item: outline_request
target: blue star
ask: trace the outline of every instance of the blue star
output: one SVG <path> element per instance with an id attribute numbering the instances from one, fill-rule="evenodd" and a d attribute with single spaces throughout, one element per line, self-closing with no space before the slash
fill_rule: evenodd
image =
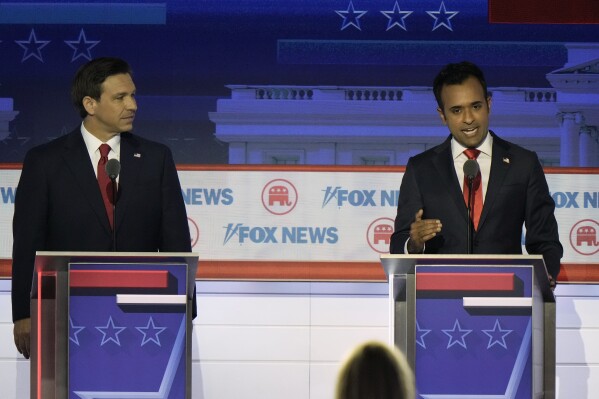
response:
<path id="1" fill-rule="evenodd" d="M 457 343 L 464 348 L 468 349 L 464 340 L 465 337 L 473 331 L 471 330 L 465 330 L 467 329 L 462 330 L 459 323 L 457 319 L 455 320 L 454 326 L 452 330 L 441 330 L 450 338 L 448 343 L 447 348 L 448 349 Z"/>
<path id="2" fill-rule="evenodd" d="M 41 54 L 40 50 L 46 46 L 50 41 L 37 40 L 36 35 L 33 28 L 30 34 L 28 40 L 16 40 L 15 42 L 21 47 L 25 50 L 21 63 L 32 57 L 36 58 L 43 63 L 44 62 Z"/>
<path id="3" fill-rule="evenodd" d="M 450 20 L 460 12 L 458 11 L 447 11 L 443 2 L 442 1 L 440 7 L 438 11 L 426 11 L 429 15 L 435 19 L 435 22 L 432 31 L 436 30 L 439 26 L 444 26 L 451 31 L 453 31 Z"/>
<path id="4" fill-rule="evenodd" d="M 398 3 L 396 0 L 394 7 L 392 11 L 381 11 L 382 14 L 389 19 L 387 28 L 387 32 L 395 26 L 398 26 L 407 32 L 406 24 L 405 26 L 405 20 L 409 15 L 413 13 L 413 11 L 401 11 Z"/>
<path id="5" fill-rule="evenodd" d="M 489 342 L 487 348 L 488 349 L 497 344 L 501 346 L 507 350 L 507 346 L 505 342 L 505 337 L 510 334 L 514 330 L 505 330 L 501 329 L 498 319 L 497 318 L 493 330 L 482 330 L 485 334 L 489 336 Z"/>
<path id="6" fill-rule="evenodd" d="M 69 340 L 70 340 L 77 345 L 80 346 L 78 339 L 78 334 L 86 327 L 80 326 L 75 326 L 72 321 L 71 317 L 69 317 L 70 329 Z"/>
<path id="7" fill-rule="evenodd" d="M 74 50 L 73 56 L 71 62 L 76 60 L 81 57 L 91 61 L 92 57 L 90 51 L 90 50 L 97 45 L 101 41 L 88 41 L 86 37 L 85 33 L 83 29 L 81 29 L 78 39 L 70 41 L 64 41 L 68 46 Z"/>
<path id="8" fill-rule="evenodd" d="M 422 347 L 422 348 L 426 349 L 426 346 L 424 342 L 424 337 L 432 331 L 433 330 L 427 329 L 421 329 L 418 322 L 417 323 L 417 336 L 416 343 Z"/>
<path id="9" fill-rule="evenodd" d="M 120 344 L 118 336 L 122 331 L 126 329 L 126 327 L 117 327 L 115 326 L 111 316 L 110 317 L 108 322 L 105 327 L 94 327 L 100 331 L 103 335 L 101 346 L 110 341 L 112 341 L 120 347 Z M 107 329 L 109 331 L 103 331 Z"/>
<path id="10" fill-rule="evenodd" d="M 156 327 L 152 317 L 150 317 L 146 327 L 137 327 L 135 328 L 144 335 L 141 346 L 143 346 L 147 343 L 151 341 L 155 343 L 159 346 L 161 346 L 158 335 L 166 329 L 166 327 Z M 152 330 L 149 332 L 145 330 Z"/>
<path id="11" fill-rule="evenodd" d="M 363 15 L 367 13 L 367 11 L 356 11 L 351 0 L 346 11 L 334 11 L 343 18 L 343 21 L 341 29 L 342 30 L 346 29 L 348 26 L 352 25 L 361 31 L 359 20 Z"/>

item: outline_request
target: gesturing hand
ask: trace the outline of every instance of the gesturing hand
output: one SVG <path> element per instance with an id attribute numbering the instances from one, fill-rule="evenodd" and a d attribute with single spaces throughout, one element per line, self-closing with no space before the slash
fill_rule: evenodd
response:
<path id="1" fill-rule="evenodd" d="M 408 241 L 408 253 L 422 253 L 424 249 L 424 243 L 433 238 L 439 233 L 441 233 L 442 225 L 439 219 L 422 219 L 423 209 L 419 209 L 415 216 L 415 221 L 410 226 L 410 238 Z"/>

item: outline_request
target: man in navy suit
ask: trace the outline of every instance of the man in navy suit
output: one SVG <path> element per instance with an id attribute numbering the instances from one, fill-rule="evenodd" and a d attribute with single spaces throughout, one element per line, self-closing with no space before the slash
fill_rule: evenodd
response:
<path id="1" fill-rule="evenodd" d="M 114 249 L 127 252 L 191 252 L 191 244 L 186 212 L 176 168 L 170 150 L 164 145 L 144 139 L 131 133 L 137 108 L 135 96 L 136 90 L 129 65 L 125 61 L 115 58 L 100 58 L 91 61 L 80 68 L 73 81 L 71 92 L 72 99 L 83 120 L 81 126 L 64 136 L 30 150 L 26 155 L 16 193 L 13 225 L 12 294 L 12 307 L 14 326 L 14 338 L 17 349 L 28 359 L 30 351 L 30 293 L 36 251 L 110 251 Z M 118 196 L 115 221 L 111 221 L 113 215 L 103 198 L 97 177 L 103 168 L 97 167 L 101 157 L 120 160 L 121 172 L 118 178 Z M 101 155 L 99 147 L 108 143 L 108 155 Z"/>
<path id="2" fill-rule="evenodd" d="M 469 159 L 463 150 L 476 149 L 482 182 L 482 212 L 476 222 L 477 227 L 472 235 L 472 254 L 521 254 L 523 225 L 526 229 L 525 244 L 528 254 L 539 254 L 543 256 L 553 286 L 560 270 L 560 262 L 563 252 L 559 239 L 557 223 L 554 214 L 555 205 L 550 195 L 543 170 L 536 154 L 500 138 L 488 129 L 491 102 L 483 72 L 475 65 L 468 62 L 447 65 L 435 78 L 433 89 L 438 105 L 437 112 L 452 133 L 443 143 L 409 159 L 401 185 L 398 207 L 390 248 L 390 253 L 431 254 L 469 254 L 467 234 L 470 221 L 463 193 L 464 163 Z"/>

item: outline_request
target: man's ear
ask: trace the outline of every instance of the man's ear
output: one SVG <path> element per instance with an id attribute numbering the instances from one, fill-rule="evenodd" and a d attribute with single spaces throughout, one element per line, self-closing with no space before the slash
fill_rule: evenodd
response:
<path id="1" fill-rule="evenodd" d="M 86 111 L 89 115 L 94 115 L 97 101 L 91 97 L 87 96 L 83 98 L 82 103 L 82 104 Z"/>
<path id="2" fill-rule="evenodd" d="M 444 124 L 448 124 L 447 123 L 444 112 L 443 111 L 439 106 L 437 109 L 437 111 L 441 119 Z"/>
<path id="3" fill-rule="evenodd" d="M 490 96 L 487 97 L 487 102 L 488 110 L 490 113 L 492 102 L 492 97 Z"/>

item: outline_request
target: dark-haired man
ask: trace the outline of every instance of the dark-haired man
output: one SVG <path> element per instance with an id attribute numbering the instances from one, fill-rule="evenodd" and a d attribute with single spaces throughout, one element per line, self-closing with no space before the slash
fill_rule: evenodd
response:
<path id="1" fill-rule="evenodd" d="M 468 223 L 473 223 L 472 254 L 522 254 L 521 241 L 523 226 L 526 227 L 525 245 L 528 253 L 542 255 L 553 285 L 558 275 L 563 250 L 559 240 L 557 223 L 554 214 L 555 205 L 550 195 L 543 170 L 536 154 L 500 138 L 488 128 L 491 102 L 483 72 L 470 61 L 447 65 L 435 78 L 433 89 L 438 106 L 437 110 L 441 119 L 448 127 L 451 134 L 443 143 L 409 159 L 401 185 L 397 214 L 390 249 L 390 253 L 463 254 L 469 253 L 467 235 Z M 468 185 L 464 183 L 464 162 L 475 157 L 480 167 L 480 174 L 475 177 L 471 196 L 472 222 L 468 218 L 466 194 Z M 480 211 L 476 213 L 477 203 L 476 191 L 480 192 L 478 204 Z"/>
<path id="2" fill-rule="evenodd" d="M 69 134 L 30 150 L 26 155 L 16 193 L 13 226 L 12 293 L 12 310 L 14 326 L 14 338 L 17 349 L 28 359 L 30 352 L 30 292 L 36 251 L 110 251 L 116 247 L 118 251 L 135 252 L 191 252 L 191 244 L 186 212 L 177 173 L 171 152 L 165 145 L 150 141 L 130 133 L 137 109 L 135 96 L 136 90 L 129 65 L 121 59 L 108 57 L 91 60 L 77 71 L 72 84 L 71 97 L 83 120 L 81 125 Z M 118 159 L 122 166 L 118 181 L 118 203 L 115 221 L 111 212 L 110 195 L 103 195 L 100 180 L 108 178 L 99 176 L 106 171 L 101 165 L 114 158 Z"/>

